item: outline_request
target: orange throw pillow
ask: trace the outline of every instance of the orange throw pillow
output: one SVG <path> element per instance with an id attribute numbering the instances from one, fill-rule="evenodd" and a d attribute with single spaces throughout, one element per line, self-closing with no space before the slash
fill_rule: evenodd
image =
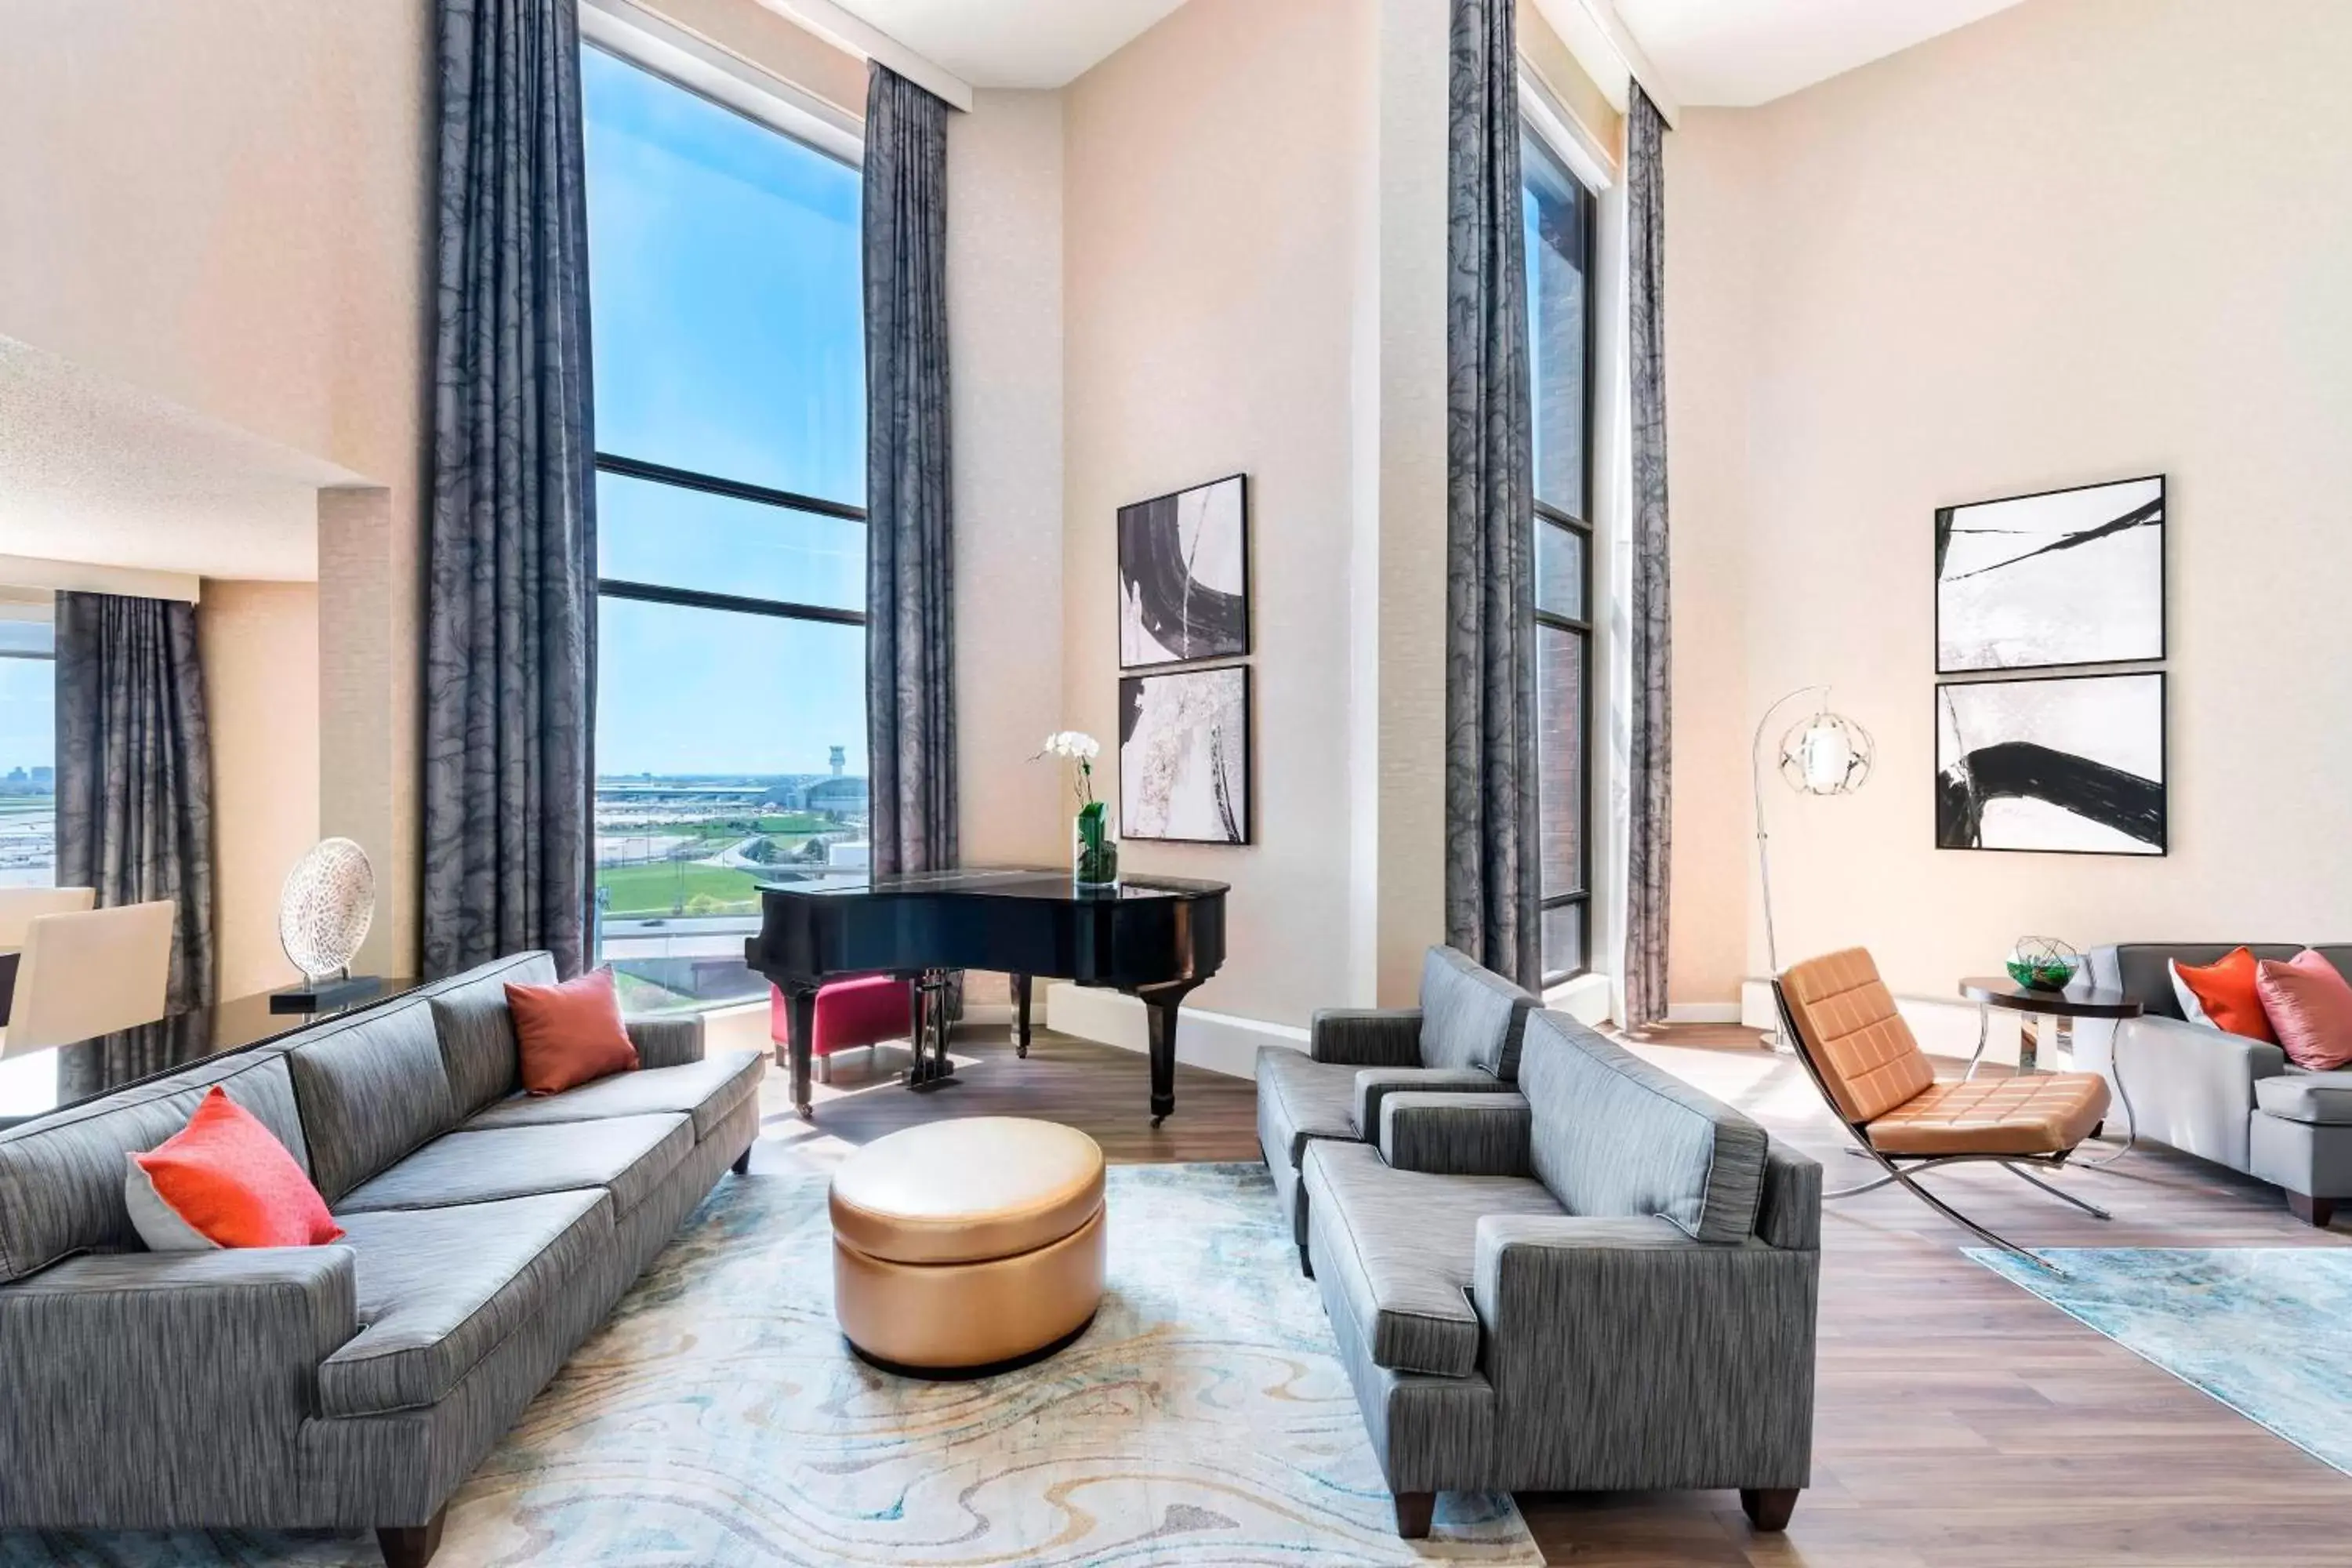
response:
<path id="1" fill-rule="evenodd" d="M 598 968 L 568 982 L 548 986 L 509 984 L 504 988 L 518 1032 L 520 1084 L 531 1095 L 551 1095 L 639 1066 L 639 1056 L 623 1024 L 612 970 Z"/>
<path id="2" fill-rule="evenodd" d="M 2352 986 L 2325 957 L 2308 948 L 2290 962 L 2261 961 L 2257 972 L 2258 992 L 2279 1042 L 2289 1058 L 2299 1067 L 2316 1071 L 2332 1071 L 2352 1065 Z"/>
<path id="3" fill-rule="evenodd" d="M 152 1151 L 131 1153 L 125 1194 L 135 1226 L 152 1251 L 182 1251 L 220 1247 L 300 1247 L 331 1243 L 344 1237 L 318 1191 L 295 1158 L 267 1126 L 214 1086 L 180 1131 Z"/>
<path id="4" fill-rule="evenodd" d="M 2276 1039 L 2257 989 L 2257 962 L 2247 947 L 2241 946 L 2209 966 L 2195 966 L 2174 963 L 2173 971 L 2198 998 L 2209 1023 L 2221 1029 L 2267 1043 Z"/>

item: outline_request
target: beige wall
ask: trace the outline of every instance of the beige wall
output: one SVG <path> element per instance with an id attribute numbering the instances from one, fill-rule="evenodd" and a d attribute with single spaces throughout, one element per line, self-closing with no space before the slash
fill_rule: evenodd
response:
<path id="1" fill-rule="evenodd" d="M 1948 996 L 1957 975 L 1990 967 L 2020 932 L 2052 932 L 2083 945 L 2120 939 L 2341 940 L 2352 862 L 2344 735 L 2352 728 L 2340 584 L 2352 572 L 2341 498 L 2352 490 L 2352 316 L 2343 287 L 2352 256 L 2352 105 L 2340 79 L 2352 52 L 2352 9 L 2328 0 L 2219 6 L 2198 0 L 2038 0 L 1759 110 L 1686 117 L 1669 165 L 1670 334 L 1677 572 L 1679 637 L 1707 626 L 1709 605 L 1745 604 L 1739 660 L 1717 642 L 1677 641 L 1677 658 L 1744 694 L 1743 721 L 1785 689 L 1822 679 L 1878 739 L 1878 774 L 1859 796 L 1822 803 L 1771 795 L 1784 957 L 1867 941 L 1900 991 Z M 1937 852 L 1931 846 L 1933 650 L 1928 532 L 1937 504 L 2160 470 L 2169 475 L 2170 858 L 2158 859 Z M 1753 873 L 1733 853 L 1746 812 L 1715 705 L 1696 698 L 1677 715 L 1677 829 L 1676 921 L 1687 926 Z M 1675 951 L 1710 987 L 1723 984 L 1727 937 L 1706 926 Z M 1743 939 L 1748 972 L 1762 972 L 1761 925 L 1750 917 Z"/>
<path id="2" fill-rule="evenodd" d="M 212 752 L 215 827 L 216 994 L 224 998 L 249 995 L 299 979 L 277 940 L 276 914 L 283 879 L 296 859 L 319 839 L 320 768 L 318 587 L 312 584 L 207 579 L 198 610 L 199 649 L 206 691 Z"/>
<path id="3" fill-rule="evenodd" d="M 356 629 L 389 672 L 372 690 L 364 724 L 376 742 L 364 764 L 343 750 L 307 821 L 357 837 L 377 860 L 381 912 L 366 961 L 404 970 L 415 942 L 417 550 L 423 510 L 431 7 L 401 0 L 215 0 L 202 5 L 151 5 L 130 0 L 14 0 L 0 15 L 0 331 L 379 485 L 375 552 L 322 551 L 321 589 L 329 601 L 363 593 L 378 605 L 373 624 L 329 616 L 320 637 L 330 663 Z"/>
<path id="4" fill-rule="evenodd" d="M 1349 115 L 1371 64 L 1365 8 L 1339 0 L 1194 0 L 1067 89 L 1065 272 L 1064 709 L 1069 723 L 1116 744 L 1118 677 L 1114 518 L 1118 506 L 1241 470 L 1251 478 L 1255 845 L 1240 848 L 1129 843 L 1124 868 L 1231 881 L 1226 968 L 1197 998 L 1201 1007 L 1290 1023 L 1350 994 L 1349 586 L 1357 484 L 1350 403 L 1363 120 Z"/>
<path id="5" fill-rule="evenodd" d="M 949 121 L 949 308 L 954 458 L 959 766 L 961 848 L 967 864 L 1058 864 L 1068 853 L 1066 816 L 1054 773 L 1033 759 L 1044 736 L 1063 727 L 1063 100 L 1059 92 L 986 91 Z"/>

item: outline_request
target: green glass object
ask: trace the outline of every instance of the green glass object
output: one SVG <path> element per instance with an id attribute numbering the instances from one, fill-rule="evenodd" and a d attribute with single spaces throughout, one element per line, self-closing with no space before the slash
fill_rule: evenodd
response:
<path id="1" fill-rule="evenodd" d="M 2019 984 L 2029 989 L 2053 992 L 2063 990 L 2077 974 L 2082 962 L 2080 954 L 2070 945 L 2056 939 L 2039 937 L 2020 938 L 2005 963 L 2008 974 Z"/>
<path id="2" fill-rule="evenodd" d="M 1118 845 L 1108 825 L 1106 801 L 1089 800 L 1081 806 L 1073 823 L 1073 879 L 1079 888 L 1116 887 L 1118 878 Z"/>

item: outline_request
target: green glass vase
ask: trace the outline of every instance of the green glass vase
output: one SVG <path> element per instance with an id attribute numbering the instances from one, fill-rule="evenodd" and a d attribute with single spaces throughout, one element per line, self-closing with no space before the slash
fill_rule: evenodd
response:
<path id="1" fill-rule="evenodd" d="M 1079 889 L 1116 888 L 1118 880 L 1118 844 L 1108 822 L 1106 803 L 1095 800 L 1085 805 L 1074 818 L 1072 846 L 1073 879 Z"/>

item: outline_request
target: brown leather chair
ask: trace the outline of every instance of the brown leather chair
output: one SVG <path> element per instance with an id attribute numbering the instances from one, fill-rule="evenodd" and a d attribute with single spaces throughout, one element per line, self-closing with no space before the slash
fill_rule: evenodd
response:
<path id="1" fill-rule="evenodd" d="M 1897 1182 L 1939 1213 L 1992 1245 L 2035 1261 L 2033 1255 L 1950 1207 L 1916 1181 L 1927 1169 L 1966 1162 L 1995 1162 L 2027 1182 L 2105 1220 L 2109 1213 L 2036 1177 L 2025 1166 L 2060 1167 L 2102 1123 L 2110 1101 L 2106 1080 L 2095 1073 L 2026 1074 L 2005 1079 L 1938 1081 L 1865 950 L 1857 947 L 1794 964 L 1773 983 L 1785 1028 L 1811 1077 L 1867 1156 L 1879 1163 L 1884 1176 L 1824 1196 L 1843 1198 Z"/>

